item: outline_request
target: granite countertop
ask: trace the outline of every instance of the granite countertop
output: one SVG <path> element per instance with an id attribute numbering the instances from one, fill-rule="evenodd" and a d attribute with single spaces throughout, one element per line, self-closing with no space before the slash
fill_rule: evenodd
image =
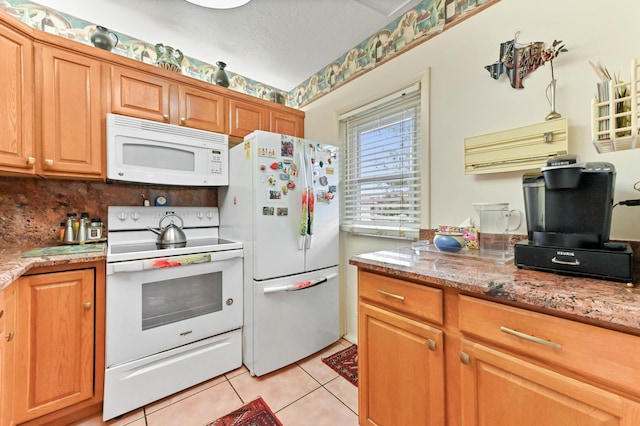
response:
<path id="1" fill-rule="evenodd" d="M 75 246 L 68 246 L 67 253 L 57 254 L 55 251 L 65 251 L 63 247 L 59 247 L 58 250 L 51 250 L 54 248 L 44 248 L 35 250 L 31 252 L 32 257 L 21 257 L 27 250 L 6 250 L 0 251 L 0 290 L 2 290 L 18 278 L 26 273 L 33 268 L 47 266 L 63 265 L 98 261 L 106 259 L 106 243 L 100 244 L 87 245 L 87 250 L 93 250 L 88 252 L 72 252 L 82 249 L 74 249 Z"/>
<path id="2" fill-rule="evenodd" d="M 624 283 L 586 278 L 572 277 L 551 273 L 519 269 L 511 262 L 502 265 L 489 260 L 430 252 L 415 251 L 409 247 L 386 251 L 380 251 L 353 256 L 349 263 L 364 269 L 393 275 L 397 277 L 454 288 L 470 293 L 486 296 L 498 301 L 527 305 L 549 313 L 571 318 L 633 333 L 640 334 L 640 287 L 629 287 Z"/>

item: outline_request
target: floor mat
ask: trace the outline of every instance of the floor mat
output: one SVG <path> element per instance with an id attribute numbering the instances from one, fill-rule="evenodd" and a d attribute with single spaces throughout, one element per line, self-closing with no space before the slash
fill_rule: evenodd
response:
<path id="1" fill-rule="evenodd" d="M 322 361 L 355 386 L 358 387 L 358 360 L 357 345 L 353 345 L 330 356 L 322 359 Z"/>
<path id="2" fill-rule="evenodd" d="M 284 426 L 278 419 L 262 398 L 257 398 L 226 415 L 212 422 L 207 424 L 207 426 Z"/>

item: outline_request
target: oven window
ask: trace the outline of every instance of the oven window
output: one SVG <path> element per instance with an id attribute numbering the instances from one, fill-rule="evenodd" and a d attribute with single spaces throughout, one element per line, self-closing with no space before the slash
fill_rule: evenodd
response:
<path id="1" fill-rule="evenodd" d="M 216 312 L 221 311 L 223 307 L 222 300 L 222 271 L 207 274 L 146 283 L 142 284 L 142 331 Z"/>
<path id="2" fill-rule="evenodd" d="M 174 147 L 168 147 L 156 145 L 146 144 L 124 143 L 122 147 L 123 151 L 123 163 L 128 165 L 170 170 L 195 172 L 195 154 L 193 151 L 178 149 Z"/>

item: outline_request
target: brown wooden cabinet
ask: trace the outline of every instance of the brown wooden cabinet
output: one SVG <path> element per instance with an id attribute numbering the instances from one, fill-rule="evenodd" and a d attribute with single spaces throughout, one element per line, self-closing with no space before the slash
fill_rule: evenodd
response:
<path id="1" fill-rule="evenodd" d="M 9 173 L 35 173 L 34 130 L 34 87 L 33 42 L 27 37 L 7 26 L 0 26 L 0 56 L 2 60 L 2 72 L 0 72 L 0 109 L 2 116 L 0 123 L 0 170 Z"/>
<path id="2" fill-rule="evenodd" d="M 392 426 L 401 425 L 419 426 L 424 425 L 442 426 L 445 418 L 444 343 L 443 331 L 415 319 L 423 312 L 433 309 L 436 317 L 442 306 L 441 291 L 419 286 L 402 286 L 402 281 L 359 271 L 359 327 L 358 331 L 359 353 L 359 413 L 360 425 Z"/>
<path id="3" fill-rule="evenodd" d="M 640 358 L 633 356 L 640 342 L 638 336 L 462 294 L 460 290 L 427 282 L 414 282 L 360 269 L 358 273 L 359 405 L 359 425 L 430 424 L 463 426 L 490 425 L 520 425 L 524 426 L 551 425 L 614 425 L 627 426 L 640 424 Z M 425 414 L 443 413 L 446 405 L 446 418 L 428 419 Z M 410 420 L 401 416 L 411 412 Z M 427 353 L 430 345 L 437 350 Z M 442 402 L 436 396 L 447 396 Z"/>
<path id="4" fill-rule="evenodd" d="M 31 425 L 42 424 L 66 424 L 101 410 L 104 370 L 104 262 L 92 262 L 74 270 L 73 265 L 35 269 L 36 274 L 21 277 L 14 284 L 17 288 L 17 318 L 13 343 L 15 352 L 14 367 L 15 380 L 12 392 L 13 420 L 16 424 L 26 422 Z"/>
<path id="5" fill-rule="evenodd" d="M 4 114 L 0 124 L 0 175 L 41 175 L 46 177 L 102 180 L 106 177 L 105 114 L 109 112 L 225 134 L 237 140 L 256 130 L 271 131 L 304 138 L 304 112 L 193 79 L 60 37 L 36 30 L 14 19 L 0 9 L 0 54 L 4 61 L 0 77 L 0 110 Z"/>
<path id="6" fill-rule="evenodd" d="M 229 101 L 229 136 L 241 139 L 245 136 L 256 130 L 260 130 L 269 131 L 269 117 L 268 112 L 265 108 L 258 104 L 231 98 Z"/>
<path id="7" fill-rule="evenodd" d="M 0 426 L 11 425 L 13 416 L 12 395 L 12 391 L 14 388 L 14 364 L 15 310 L 16 304 L 15 285 L 11 285 L 0 292 L 0 334 L 1 338 L 0 345 Z"/>
<path id="8" fill-rule="evenodd" d="M 640 404 L 609 391 L 601 389 L 547 368 L 529 362 L 496 349 L 468 341 L 463 341 L 462 353 L 469 356 L 468 363 L 462 370 L 462 381 L 461 410 L 463 426 L 490 425 L 505 425 L 536 426 L 540 425 L 593 426 L 615 425 L 626 426 L 637 425 L 640 420 Z M 597 363 L 602 362 L 596 357 L 592 362 Z"/>
<path id="9" fill-rule="evenodd" d="M 283 134 L 299 137 L 304 137 L 304 118 L 296 115 L 279 111 L 272 111 L 270 113 L 270 131 Z"/>
<path id="10" fill-rule="evenodd" d="M 46 176 L 75 177 L 99 179 L 104 177 L 103 122 L 104 109 L 102 101 L 101 64 L 99 60 L 48 46 L 36 44 L 37 72 L 36 78 L 41 110 L 37 113 L 39 127 L 38 138 L 40 151 L 37 156 L 36 173 Z"/>
<path id="11" fill-rule="evenodd" d="M 111 66 L 111 112 L 119 114 L 194 128 L 221 133 L 225 133 L 225 99 L 222 95 L 183 84 L 176 84 L 170 80 L 147 73 L 116 66 Z"/>

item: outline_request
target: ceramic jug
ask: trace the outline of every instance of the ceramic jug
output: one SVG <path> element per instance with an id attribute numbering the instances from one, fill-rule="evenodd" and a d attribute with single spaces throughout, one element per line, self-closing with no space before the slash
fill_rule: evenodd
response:
<path id="1" fill-rule="evenodd" d="M 102 26 L 96 26 L 96 30 L 91 34 L 90 39 L 93 45 L 104 50 L 110 51 L 118 44 L 119 40 L 116 34 L 110 31 L 106 28 Z"/>
<path id="2" fill-rule="evenodd" d="M 229 80 L 225 70 L 224 69 L 227 65 L 223 62 L 219 61 L 215 63 L 218 67 L 218 70 L 215 72 L 213 77 L 214 79 L 215 84 L 224 87 L 228 87 L 229 85 Z"/>
<path id="3" fill-rule="evenodd" d="M 176 72 L 180 71 L 182 62 L 184 56 L 181 51 L 170 46 L 165 46 L 161 43 L 157 43 L 155 47 L 157 57 L 156 64 L 162 68 L 172 71 Z"/>

